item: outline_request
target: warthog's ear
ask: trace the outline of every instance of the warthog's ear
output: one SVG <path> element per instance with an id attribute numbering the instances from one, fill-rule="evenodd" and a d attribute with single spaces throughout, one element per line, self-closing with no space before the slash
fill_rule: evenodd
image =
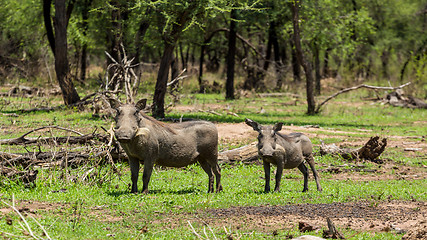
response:
<path id="1" fill-rule="evenodd" d="M 119 108 L 121 104 L 117 99 L 109 98 L 108 100 L 110 104 L 110 106 L 114 109 L 115 109 Z"/>
<path id="2" fill-rule="evenodd" d="M 135 105 L 135 106 L 138 110 L 142 110 L 145 109 L 146 105 L 147 99 L 142 99 L 138 101 Z"/>
<path id="3" fill-rule="evenodd" d="M 246 117 L 245 122 L 246 124 L 252 127 L 255 131 L 259 131 L 260 130 L 259 128 L 259 124 L 256 122 L 250 119 L 247 119 Z"/>
<path id="4" fill-rule="evenodd" d="M 282 128 L 283 123 L 282 122 L 278 122 L 280 123 L 276 123 L 273 127 L 273 130 L 276 132 L 280 131 Z"/>

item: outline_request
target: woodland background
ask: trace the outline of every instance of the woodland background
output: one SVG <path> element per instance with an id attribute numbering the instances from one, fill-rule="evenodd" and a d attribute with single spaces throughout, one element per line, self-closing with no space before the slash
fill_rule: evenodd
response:
<path id="1" fill-rule="evenodd" d="M 427 4 L 421 0 L 359 0 L 335 1 L 331 0 L 309 1 L 268 0 L 262 1 L 233 1 L 213 0 L 191 1 L 149 1 L 45 0 L 41 1 L 27 0 L 14 1 L 0 0 L 0 84 L 8 83 L 44 87 L 60 86 L 65 105 L 77 104 L 88 88 L 108 89 L 106 78 L 112 79 L 114 73 L 105 71 L 113 61 L 122 62 L 125 57 L 128 65 L 133 67 L 136 77 L 132 86 L 149 95 L 153 117 L 164 117 L 165 99 L 169 82 L 175 79 L 184 68 L 187 75 L 198 81 L 189 88 L 194 92 L 223 92 L 226 99 L 238 98 L 240 89 L 262 92 L 300 91 L 301 87 L 306 89 L 307 103 L 307 113 L 316 114 L 314 96 L 322 92 L 322 80 L 333 79 L 338 89 L 367 82 L 391 86 L 401 85 L 409 81 L 413 84 L 404 90 L 421 98 L 427 98 L 426 48 Z M 147 84 L 150 77 L 153 84 Z"/>

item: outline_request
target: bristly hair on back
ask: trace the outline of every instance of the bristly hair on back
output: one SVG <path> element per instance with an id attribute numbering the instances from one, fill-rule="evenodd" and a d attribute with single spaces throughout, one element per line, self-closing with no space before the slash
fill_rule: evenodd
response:
<path id="1" fill-rule="evenodd" d="M 163 129 L 173 134 L 177 134 L 178 133 L 167 124 L 163 122 L 159 121 L 154 118 L 143 113 L 140 113 L 141 116 L 145 119 L 151 122 L 155 126 L 159 128 Z"/>

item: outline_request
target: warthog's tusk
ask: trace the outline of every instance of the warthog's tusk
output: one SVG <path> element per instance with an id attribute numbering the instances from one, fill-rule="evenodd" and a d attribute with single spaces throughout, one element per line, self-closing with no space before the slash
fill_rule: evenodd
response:
<path id="1" fill-rule="evenodd" d="M 281 146 L 277 144 L 276 147 L 275 152 L 279 152 L 286 153 L 286 150 Z"/>
<path id="2" fill-rule="evenodd" d="M 150 133 L 150 130 L 147 128 L 138 128 L 136 132 L 135 137 L 137 137 L 141 135 L 146 136 Z"/>

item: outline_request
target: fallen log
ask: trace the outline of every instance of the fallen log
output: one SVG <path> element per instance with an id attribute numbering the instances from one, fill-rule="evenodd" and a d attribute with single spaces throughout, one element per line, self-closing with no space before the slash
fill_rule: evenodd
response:
<path id="1" fill-rule="evenodd" d="M 377 136 L 370 138 L 368 142 L 363 146 L 357 149 L 341 148 L 333 144 L 329 145 L 325 145 L 323 141 L 322 142 L 319 153 L 323 156 L 328 154 L 333 155 L 338 155 L 348 160 L 355 160 L 362 159 L 369 160 L 374 162 L 381 163 L 377 159 L 384 151 L 387 144 L 387 139 L 383 138 L 382 140 Z"/>
<path id="2" fill-rule="evenodd" d="M 236 164 L 240 162 L 247 163 L 245 164 L 253 163 L 257 161 L 258 161 L 258 153 L 257 144 L 258 143 L 254 142 L 248 145 L 242 146 L 242 147 L 230 150 L 219 152 L 218 160 L 220 163 L 231 164 Z"/>

